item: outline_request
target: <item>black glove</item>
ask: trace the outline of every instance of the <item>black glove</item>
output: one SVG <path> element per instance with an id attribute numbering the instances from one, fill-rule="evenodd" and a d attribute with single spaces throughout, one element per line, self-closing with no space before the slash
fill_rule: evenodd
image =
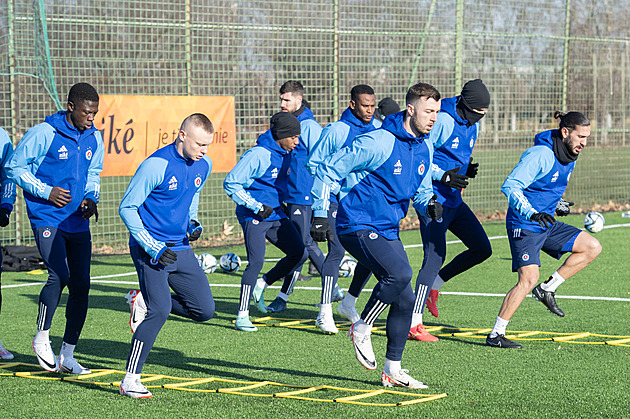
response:
<path id="1" fill-rule="evenodd" d="M 570 206 L 573 206 L 574 204 L 573 202 L 569 202 L 561 198 L 556 207 L 555 213 L 559 216 L 565 216 L 569 214 L 570 212 Z"/>
<path id="2" fill-rule="evenodd" d="M 431 219 L 436 220 L 440 219 L 441 218 L 443 213 L 443 209 L 442 205 L 438 202 L 437 201 L 437 195 L 433 195 L 433 196 L 429 201 L 427 205 L 427 211 L 426 209 L 427 214 Z"/>
<path id="3" fill-rule="evenodd" d="M 311 227 L 310 232 L 311 236 L 313 240 L 318 242 L 322 242 L 326 241 L 328 235 L 332 233 L 332 231 L 328 223 L 328 219 L 325 217 L 314 217 Z"/>
<path id="4" fill-rule="evenodd" d="M 5 227 L 9 224 L 11 211 L 10 212 L 7 208 L 1 207 L 0 208 L 0 227 Z"/>
<path id="5" fill-rule="evenodd" d="M 467 178 L 468 180 L 468 176 L 456 173 L 461 169 L 461 165 L 455 168 L 445 172 L 441 180 L 442 183 L 452 188 L 460 190 L 468 185 Z"/>
<path id="6" fill-rule="evenodd" d="M 530 218 L 531 221 L 538 222 L 542 228 L 548 228 L 555 224 L 556 222 L 555 218 L 551 215 L 546 213 L 534 213 Z"/>
<path id="7" fill-rule="evenodd" d="M 83 200 L 82 205 L 83 203 L 81 210 L 82 208 L 83 213 L 82 218 L 86 219 L 90 218 L 93 214 L 95 217 L 95 222 L 98 222 L 98 210 L 96 202 L 90 198 L 87 198 Z"/>
<path id="8" fill-rule="evenodd" d="M 197 227 L 201 226 L 199 225 L 201 224 L 194 220 L 189 221 L 195 228 L 192 233 L 188 236 L 190 242 L 198 240 L 200 236 L 202 233 L 202 229 Z"/>
<path id="9" fill-rule="evenodd" d="M 158 262 L 163 265 L 166 266 L 173 263 L 177 260 L 177 254 L 173 251 L 172 250 L 167 248 L 162 254 L 159 259 Z"/>
<path id="10" fill-rule="evenodd" d="M 470 159 L 466 174 L 469 178 L 475 178 L 478 172 L 478 169 L 479 163 L 472 163 L 473 159 L 471 155 Z"/>
<path id="11" fill-rule="evenodd" d="M 262 207 L 256 214 L 264 220 L 265 219 L 269 217 L 273 212 L 273 208 L 263 204 Z"/>
<path id="12" fill-rule="evenodd" d="M 281 209 L 284 214 L 288 216 L 289 215 L 289 211 L 288 207 L 286 203 L 281 203 Z"/>

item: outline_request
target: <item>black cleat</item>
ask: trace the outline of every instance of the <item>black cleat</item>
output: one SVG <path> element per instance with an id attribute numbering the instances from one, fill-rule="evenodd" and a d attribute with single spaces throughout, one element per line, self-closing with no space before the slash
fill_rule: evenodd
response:
<path id="1" fill-rule="evenodd" d="M 298 281 L 309 281 L 313 278 L 310 276 L 308 276 L 300 274 L 297 280 Z"/>
<path id="2" fill-rule="evenodd" d="M 555 293 L 543 290 L 539 283 L 532 291 L 533 296 L 539 301 L 543 303 L 548 309 L 552 313 L 558 315 L 556 316 L 564 317 L 564 313 L 557 305 L 555 299 Z"/>
<path id="3" fill-rule="evenodd" d="M 522 345 L 511 341 L 504 336 L 506 335 L 499 334 L 492 339 L 489 334 L 486 339 L 486 345 L 493 347 L 506 348 L 511 348 L 518 349 L 522 348 Z"/>
<path id="4" fill-rule="evenodd" d="M 319 272 L 315 266 L 312 262 L 313 261 L 309 261 L 308 270 L 308 275 L 312 275 L 311 276 L 315 275 L 319 275 Z"/>

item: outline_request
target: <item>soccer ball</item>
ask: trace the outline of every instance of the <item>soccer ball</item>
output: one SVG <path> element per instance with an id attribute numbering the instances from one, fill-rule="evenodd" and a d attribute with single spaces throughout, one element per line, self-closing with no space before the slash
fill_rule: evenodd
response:
<path id="1" fill-rule="evenodd" d="M 208 253 L 204 253 L 200 255 L 197 255 L 197 259 L 201 268 L 206 274 L 210 274 L 215 271 L 217 266 L 217 262 L 216 258 L 212 255 Z"/>
<path id="2" fill-rule="evenodd" d="M 353 276 L 357 263 L 355 259 L 349 256 L 344 256 L 340 262 L 339 271 L 339 277 L 346 277 Z"/>
<path id="3" fill-rule="evenodd" d="M 597 212 L 589 212 L 584 218 L 584 227 L 590 232 L 595 233 L 600 232 L 604 228 L 605 222 L 605 218 L 601 213 Z"/>
<path id="4" fill-rule="evenodd" d="M 240 257 L 236 254 L 232 253 L 226 253 L 220 257 L 219 264 L 222 269 L 226 272 L 231 273 L 237 272 L 241 265 L 241 261 Z"/>

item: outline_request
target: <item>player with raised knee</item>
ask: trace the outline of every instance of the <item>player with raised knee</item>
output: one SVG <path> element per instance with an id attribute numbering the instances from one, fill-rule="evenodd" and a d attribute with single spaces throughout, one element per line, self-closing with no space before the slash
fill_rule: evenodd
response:
<path id="1" fill-rule="evenodd" d="M 7 162 L 5 168 L 8 177 L 23 189 L 28 214 L 38 249 L 47 267 L 49 276 L 39 296 L 37 324 L 37 332 L 33 340 L 33 349 L 42 368 L 49 371 L 58 371 L 76 374 L 89 374 L 90 370 L 80 365 L 73 355 L 87 315 L 90 284 L 90 267 L 92 246 L 89 219 L 93 214 L 98 221 L 97 205 L 100 195 L 100 175 L 103 165 L 104 147 L 100 132 L 92 125 L 99 106 L 99 94 L 89 83 L 76 83 L 69 91 L 66 111 L 61 111 L 47 117 L 44 122 L 28 130 Z M 66 325 L 59 357 L 55 357 L 50 342 L 49 333 L 62 291 L 67 286 L 69 293 L 66 309 Z"/>
<path id="2" fill-rule="evenodd" d="M 371 330 L 375 321 L 383 311 L 389 308 L 387 320 L 387 351 L 381 381 L 384 386 L 400 386 L 410 388 L 428 388 L 425 384 L 409 376 L 400 364 L 410 326 L 415 296 L 410 284 L 413 272 L 399 236 L 399 222 L 406 215 L 411 199 L 418 212 L 434 219 L 441 218 L 442 207 L 434 198 L 431 182 L 432 144 L 428 139 L 428 135 L 436 120 L 440 107 L 440 93 L 433 87 L 424 83 L 418 83 L 410 88 L 407 94 L 405 111 L 386 117 L 381 128 L 356 137 L 352 143 L 325 159 L 316 169 L 312 194 L 315 218 L 310 233 L 316 241 L 323 241 L 331 231 L 326 218 L 331 193 L 339 195 L 339 206 L 336 221 L 337 236 L 344 248 L 364 266 L 371 270 L 379 279 L 358 321 L 351 326 L 349 334 L 352 340 L 357 360 L 367 369 L 374 370 L 377 365 L 371 342 Z"/>
<path id="3" fill-rule="evenodd" d="M 493 347 L 510 348 L 522 348 L 520 344 L 511 341 L 504 336 L 509 321 L 529 292 L 546 306 L 554 314 L 563 317 L 565 313 L 556 305 L 555 292 L 560 284 L 590 264 L 601 253 L 601 245 L 595 238 L 575 227 L 555 220 L 554 212 L 560 216 L 566 215 L 570 212 L 569 205 L 562 198 L 580 153 L 586 145 L 590 132 L 590 122 L 586 116 L 579 112 L 562 113 L 557 111 L 553 117 L 560 120 L 558 129 L 541 132 L 535 136 L 534 145 L 523 153 L 519 162 L 504 182 L 501 190 L 508 199 L 509 206 L 506 218 L 506 225 L 512 258 L 512 271 L 518 273 L 518 282 L 506 295 L 491 333 L 487 336 L 486 344 Z M 541 250 L 553 257 L 560 259 L 564 253 L 571 253 L 560 268 L 551 275 L 545 282 L 538 285 Z"/>
<path id="4" fill-rule="evenodd" d="M 140 291 L 131 292 L 131 327 L 134 332 L 126 367 L 126 374 L 120 385 L 120 394 L 135 398 L 148 398 L 152 396 L 140 380 L 141 371 L 157 336 L 170 314 L 202 322 L 213 318 L 215 305 L 207 277 L 199 265 L 190 243 L 200 237 L 203 229 L 197 217 L 200 193 L 212 169 L 212 162 L 206 154 L 214 136 L 214 128 L 210 120 L 203 114 L 195 113 L 184 119 L 175 142 L 158 150 L 141 163 L 130 182 L 120 204 L 119 213 L 130 233 L 129 245 L 130 253 L 138 275 Z"/>
<path id="5" fill-rule="evenodd" d="M 238 330 L 249 332 L 258 331 L 249 318 L 249 307 L 252 297 L 258 310 L 265 314 L 268 310 L 264 302 L 264 290 L 270 285 L 286 276 L 305 261 L 308 255 L 299 232 L 283 211 L 281 206 L 282 198 L 286 193 L 287 172 L 289 167 L 292 152 L 298 145 L 300 133 L 300 120 L 289 112 L 280 112 L 272 116 L 269 130 L 259 136 L 256 145 L 244 153 L 239 161 L 226 177 L 223 184 L 226 194 L 237 203 L 236 216 L 243 230 L 248 262 L 242 276 L 238 312 L 234 327 Z M 263 267 L 266 243 L 266 239 L 286 254 L 275 266 L 260 278 L 257 277 Z"/>
<path id="6" fill-rule="evenodd" d="M 8 179 L 4 168 L 5 164 L 13 150 L 13 145 L 6 131 L 0 127 L 0 189 L 1 193 L 0 204 L 0 227 L 4 227 L 8 226 L 16 197 L 16 190 L 15 183 Z M 4 348 L 2 340 L 0 340 L 0 360 L 10 360 L 15 357 L 11 352 Z M 2 253 L 0 250 L 0 277 L 2 272 Z M 2 294 L 0 289 L 0 311 L 2 306 Z"/>
<path id="7" fill-rule="evenodd" d="M 462 198 L 462 189 L 466 187 L 469 179 L 476 177 L 479 163 L 473 163 L 472 151 L 478 138 L 479 121 L 486 113 L 490 103 L 490 95 L 487 88 L 479 78 L 467 82 L 463 87 L 460 95 L 443 99 L 437 121 L 430 134 L 430 138 L 435 148 L 433 160 L 433 187 L 444 210 L 442 218 L 434 221 L 419 216 L 424 255 L 423 263 L 416 280 L 416 299 L 409 339 L 430 342 L 439 340 L 427 332 L 423 324 L 422 317 L 425 305 L 434 316 L 438 318 L 437 300 L 440 287 L 452 278 L 489 258 L 492 253 L 490 242 L 480 222 Z M 448 229 L 468 248 L 451 260 L 446 266 L 442 267 L 446 256 L 446 235 Z"/>
<path id="8" fill-rule="evenodd" d="M 375 125 L 374 113 L 375 109 L 375 95 L 373 89 L 367 85 L 356 85 L 351 89 L 349 106 L 342 114 L 339 120 L 326 126 L 308 161 L 308 166 L 311 173 L 315 173 L 318 165 L 341 148 L 350 144 L 356 136 L 372 131 L 378 128 L 380 124 Z M 325 333 L 338 333 L 333 317 L 332 304 L 339 274 L 339 265 L 346 251 L 336 236 L 335 221 L 337 215 L 338 203 L 336 195 L 331 194 L 327 216 L 327 222 L 331 229 L 331 234 L 328 238 L 328 253 L 322 267 L 322 290 L 320 304 L 320 310 L 315 324 Z M 353 323 L 360 318 L 355 308 L 356 296 L 346 294 L 337 310 L 345 317 Z M 358 262 L 354 274 L 357 282 L 364 283 L 369 279 L 370 271 Z"/>

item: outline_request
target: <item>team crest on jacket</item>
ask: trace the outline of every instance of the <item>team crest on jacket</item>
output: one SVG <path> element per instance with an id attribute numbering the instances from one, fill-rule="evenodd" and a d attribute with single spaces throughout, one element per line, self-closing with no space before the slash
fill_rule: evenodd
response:
<path id="1" fill-rule="evenodd" d="M 194 181 L 194 183 L 195 187 L 199 188 L 202 182 L 201 177 L 199 176 L 197 176 Z"/>
<path id="2" fill-rule="evenodd" d="M 418 168 L 418 171 L 419 175 L 423 175 L 425 171 L 425 164 L 423 163 L 422 162 Z"/>
<path id="3" fill-rule="evenodd" d="M 62 144 L 61 148 L 58 149 L 58 157 L 60 160 L 64 160 L 68 159 L 68 151 L 64 144 L 63 146 Z"/>
<path id="4" fill-rule="evenodd" d="M 470 148 L 472 149 L 474 145 L 474 140 L 476 139 L 472 138 L 471 137 L 470 144 Z"/>
<path id="5" fill-rule="evenodd" d="M 178 182 L 175 176 L 172 176 L 168 183 L 169 185 L 168 189 L 172 191 L 173 190 L 177 190 L 177 184 Z"/>
<path id="6" fill-rule="evenodd" d="M 572 173 L 572 171 L 568 173 L 567 178 L 567 183 L 569 181 Z"/>
<path id="7" fill-rule="evenodd" d="M 42 232 L 42 236 L 43 238 L 47 238 L 51 237 L 51 233 L 50 229 L 46 228 L 48 229 L 46 229 Z"/>
<path id="8" fill-rule="evenodd" d="M 85 156 L 87 160 L 91 160 L 93 154 L 91 149 L 88 149 L 85 154 Z"/>

